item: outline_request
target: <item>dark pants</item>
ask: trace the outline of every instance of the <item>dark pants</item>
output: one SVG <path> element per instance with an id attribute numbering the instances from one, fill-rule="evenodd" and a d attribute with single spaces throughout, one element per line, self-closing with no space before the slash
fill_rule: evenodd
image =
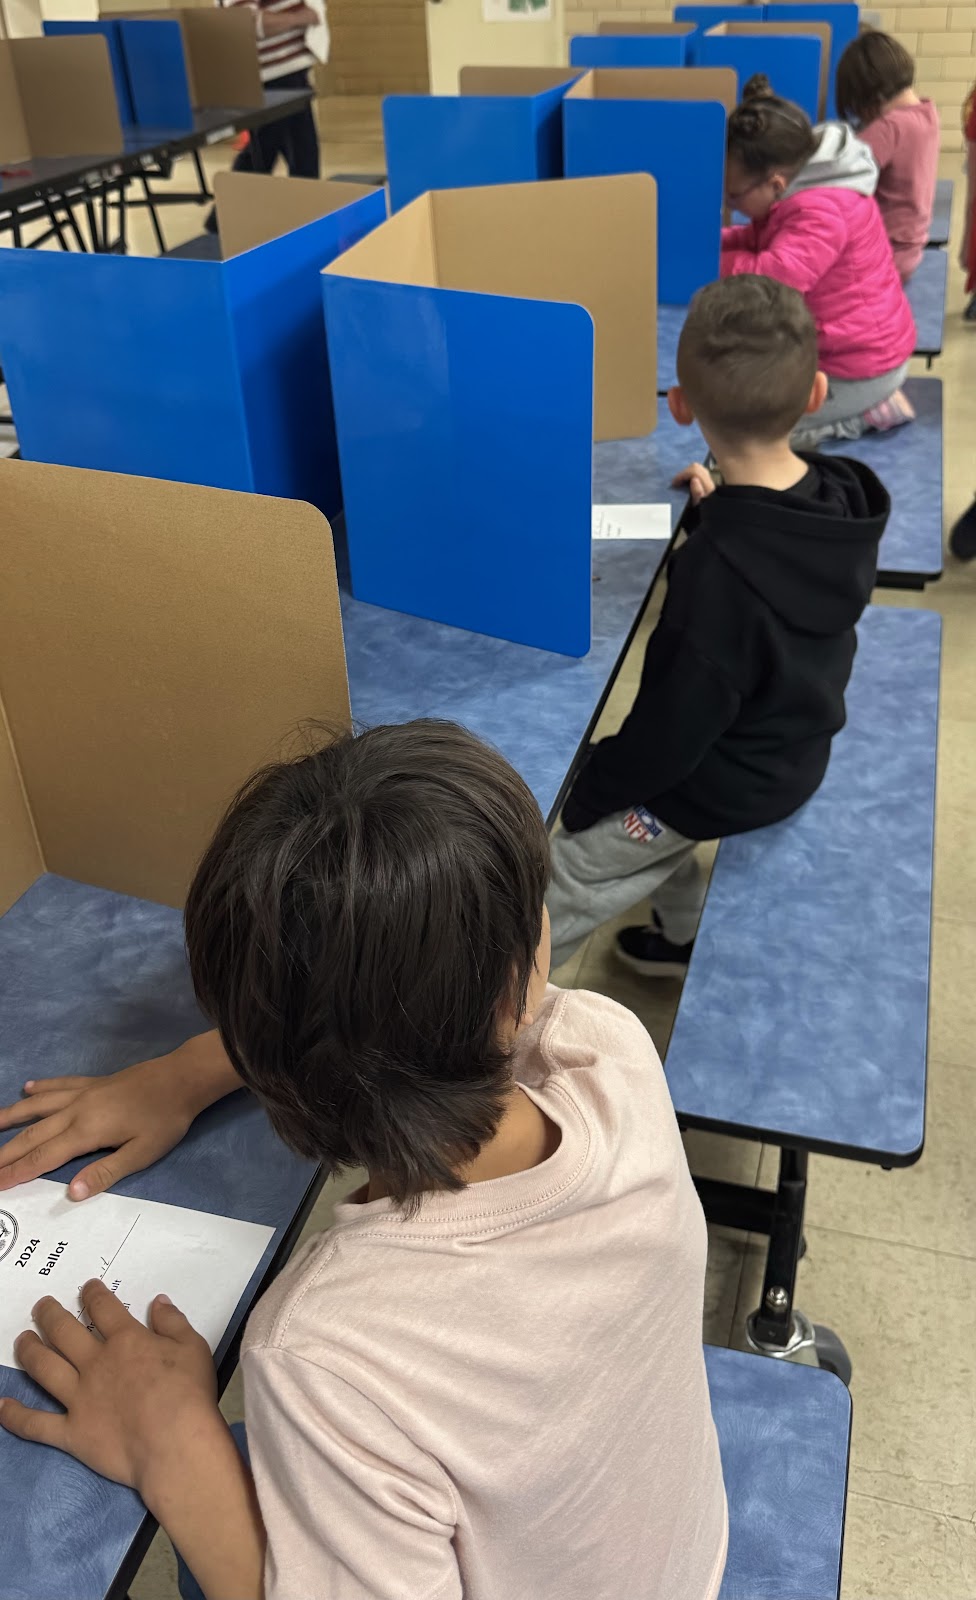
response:
<path id="1" fill-rule="evenodd" d="M 237 154 L 233 167 L 236 171 L 271 173 L 278 157 L 283 156 L 290 175 L 294 177 L 318 178 L 320 173 L 320 155 L 315 119 L 309 102 L 298 112 L 252 130 L 246 147 Z M 272 80 L 267 87 L 272 90 L 300 90 L 309 88 L 308 72 L 304 70 Z"/>

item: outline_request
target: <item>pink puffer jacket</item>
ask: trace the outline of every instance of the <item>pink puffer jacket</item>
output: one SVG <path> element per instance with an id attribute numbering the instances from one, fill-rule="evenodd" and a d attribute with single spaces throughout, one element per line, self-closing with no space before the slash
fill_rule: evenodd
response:
<path id="1" fill-rule="evenodd" d="M 817 325 L 819 362 L 829 377 L 864 380 L 895 369 L 912 354 L 916 340 L 914 319 L 902 286 L 878 206 L 874 198 L 843 187 L 816 187 L 802 190 L 779 201 L 762 221 L 722 229 L 721 276 L 758 273 L 791 285 L 802 293 Z"/>

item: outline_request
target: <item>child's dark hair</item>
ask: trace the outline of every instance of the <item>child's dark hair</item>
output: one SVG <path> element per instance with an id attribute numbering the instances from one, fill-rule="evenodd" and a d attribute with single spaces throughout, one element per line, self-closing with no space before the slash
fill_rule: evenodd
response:
<path id="1" fill-rule="evenodd" d="M 511 1083 L 508 1048 L 500 1031 L 503 1009 L 521 1019 L 540 937 L 549 866 L 548 836 L 536 802 L 523 780 L 501 756 L 454 723 L 418 721 L 341 737 L 303 758 L 270 767 L 245 784 L 216 831 L 193 880 L 185 910 L 186 941 L 195 992 L 241 1077 L 262 1102 L 277 1132 L 297 1153 L 321 1162 L 329 1173 L 361 1165 L 381 1179 L 393 1200 L 410 1205 L 426 1190 L 463 1188 L 457 1173 L 496 1132 Z"/>
<path id="2" fill-rule="evenodd" d="M 678 342 L 677 376 L 692 409 L 706 430 L 712 428 L 724 441 L 776 441 L 787 437 L 807 408 L 817 370 L 817 341 L 815 324 L 802 296 L 792 288 L 765 276 L 745 274 L 725 278 L 704 287 L 693 298 Z"/>
<path id="3" fill-rule="evenodd" d="M 846 47 L 838 64 L 836 76 L 836 97 L 838 113 L 843 119 L 861 126 L 867 125 L 879 115 L 886 103 L 913 86 L 915 77 L 915 64 L 911 55 L 898 40 L 883 32 L 867 29 Z"/>
<path id="4" fill-rule="evenodd" d="M 791 174 L 798 172 L 814 154 L 818 145 L 818 139 L 806 114 L 800 107 L 775 95 L 765 74 L 756 74 L 744 85 L 742 101 L 729 115 L 726 150 L 748 174 L 759 177 L 778 171 Z"/>

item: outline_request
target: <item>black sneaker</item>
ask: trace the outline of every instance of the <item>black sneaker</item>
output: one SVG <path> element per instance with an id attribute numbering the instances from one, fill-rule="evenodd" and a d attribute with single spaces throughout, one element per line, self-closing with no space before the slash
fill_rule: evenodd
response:
<path id="1" fill-rule="evenodd" d="M 617 957 L 622 964 L 645 977 L 683 977 L 686 973 L 693 948 L 694 940 L 680 946 L 667 940 L 657 925 L 627 926 L 617 934 L 615 944 Z"/>
<path id="2" fill-rule="evenodd" d="M 976 295 L 974 295 L 967 306 L 963 313 L 964 319 L 968 322 L 976 322 Z"/>
<path id="3" fill-rule="evenodd" d="M 949 546 L 952 553 L 958 560 L 969 561 L 976 558 L 976 498 L 973 503 L 952 528 L 949 538 Z"/>

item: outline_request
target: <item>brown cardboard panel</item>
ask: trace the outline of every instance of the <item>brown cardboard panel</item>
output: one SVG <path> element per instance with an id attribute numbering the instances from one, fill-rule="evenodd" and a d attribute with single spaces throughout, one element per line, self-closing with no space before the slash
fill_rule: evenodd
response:
<path id="1" fill-rule="evenodd" d="M 228 259 L 342 208 L 365 196 L 376 192 L 374 187 L 330 180 L 318 180 L 224 171 L 216 174 L 213 183 L 223 260 Z"/>
<path id="2" fill-rule="evenodd" d="M 695 31 L 696 24 L 689 22 L 637 23 L 606 21 L 599 21 L 596 32 L 603 35 L 654 36 L 670 36 L 687 35 Z"/>
<path id="3" fill-rule="evenodd" d="M 11 164 L 28 159 L 30 154 L 30 143 L 21 103 L 14 62 L 13 42 L 0 39 L 0 162 Z"/>
<path id="4" fill-rule="evenodd" d="M 27 803 L 3 708 L 0 701 L 0 917 L 45 868 Z"/>
<path id="5" fill-rule="evenodd" d="M 425 194 L 407 205 L 324 269 L 328 274 L 432 288 L 439 286 L 435 248 L 432 195 Z"/>
<path id="6" fill-rule="evenodd" d="M 537 94 L 573 81 L 580 75 L 580 69 L 535 67 L 531 66 L 485 66 L 473 65 L 461 67 L 459 71 L 459 92 L 463 95 L 496 96 L 516 96 Z"/>
<path id="7" fill-rule="evenodd" d="M 817 22 L 805 22 L 789 23 L 776 21 L 768 23 L 748 23 L 728 22 L 710 30 L 708 34 L 721 34 L 737 36 L 797 36 L 818 37 L 821 42 L 821 64 L 818 97 L 818 113 L 821 118 L 825 117 L 829 83 L 829 75 L 832 45 L 832 28 L 829 23 Z"/>
<path id="8" fill-rule="evenodd" d="M 436 261 L 440 287 L 579 304 L 591 313 L 595 327 L 595 439 L 643 436 L 656 424 L 657 189 L 646 173 L 438 192 L 432 195 Z"/>
<path id="9" fill-rule="evenodd" d="M 18 39 L 10 44 L 23 115 L 31 151 L 34 157 L 54 157 L 87 154 L 115 154 L 124 147 L 107 42 L 100 34 Z"/>
<path id="10" fill-rule="evenodd" d="M 259 66 L 254 18 L 250 8 L 242 5 L 227 9 L 187 9 L 180 12 L 193 102 L 198 107 L 260 108 L 264 102 Z"/>
<path id="11" fill-rule="evenodd" d="M 296 727 L 313 719 L 334 727 L 348 727 L 349 707 L 332 539 L 326 519 L 308 505 L 216 489 L 31 463 L 0 461 L 0 501 L 4 508 L 4 536 L 0 544 L 0 691 L 46 865 L 50 871 L 179 906 L 197 860 L 223 808 L 252 770 L 296 745 Z"/>
<path id="12" fill-rule="evenodd" d="M 737 75 L 732 69 L 681 67 L 632 69 L 614 68 L 597 68 L 587 73 L 567 94 L 567 98 L 608 99 L 656 99 L 717 101 L 730 110 L 734 108 L 737 98 Z"/>

